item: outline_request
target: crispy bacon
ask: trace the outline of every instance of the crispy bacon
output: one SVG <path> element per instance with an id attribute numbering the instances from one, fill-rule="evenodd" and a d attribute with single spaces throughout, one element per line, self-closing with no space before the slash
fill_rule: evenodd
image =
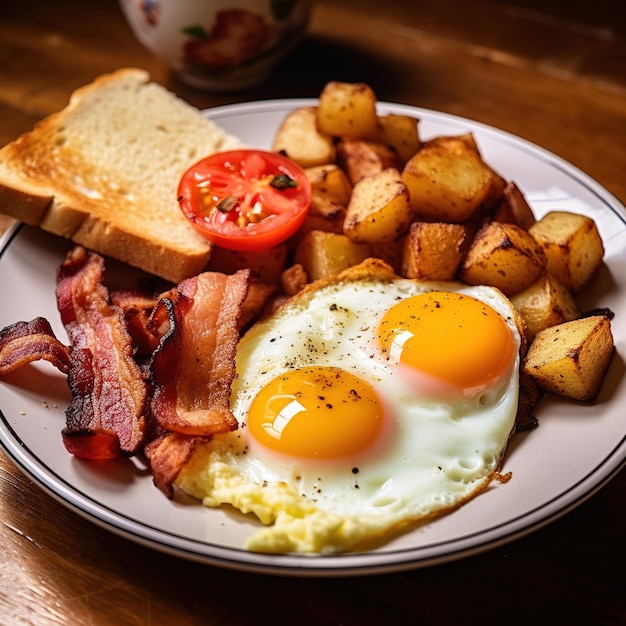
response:
<path id="1" fill-rule="evenodd" d="M 42 317 L 37 317 L 30 321 L 19 321 L 4 328 L 0 332 L 0 377 L 12 372 L 27 364 L 42 359 L 48 361 L 63 373 L 67 373 L 70 367 L 70 348 L 57 339 L 48 320 Z"/>
<path id="2" fill-rule="evenodd" d="M 123 311 L 110 303 L 109 292 L 103 283 L 104 259 L 95 253 L 89 253 L 81 247 L 76 247 L 69 252 L 57 275 L 57 301 L 60 314 L 70 339 L 71 348 L 68 381 L 72 397 L 66 412 L 66 426 L 63 432 L 64 443 L 70 453 L 83 458 L 109 458 L 119 455 L 132 455 L 139 451 L 142 444 L 145 424 L 144 411 L 147 398 L 147 385 L 139 367 L 133 359 L 133 349 L 130 336 L 126 328 Z"/>
<path id="3" fill-rule="evenodd" d="M 206 272 L 180 282 L 174 301 L 164 297 L 160 305 L 168 310 L 170 323 L 168 332 L 162 337 L 160 345 L 153 355 L 151 369 L 154 392 L 151 401 L 151 414 L 164 429 L 186 435 L 207 436 L 236 429 L 237 422 L 230 410 L 231 385 L 235 375 L 235 356 L 239 333 L 239 321 L 249 286 L 250 270 L 241 270 L 231 276 L 215 272 Z"/>
<path id="4" fill-rule="evenodd" d="M 242 329 L 258 315 L 275 288 L 250 283 L 250 270 L 242 270 L 232 275 L 207 272 L 181 282 L 178 286 L 156 295 L 137 290 L 109 291 L 104 283 L 104 258 L 78 246 L 70 251 L 57 273 L 57 305 L 69 339 L 68 347 L 56 338 L 47 320 L 40 318 L 14 324 L 0 331 L 0 375 L 13 371 L 26 363 L 39 359 L 47 359 L 67 375 L 71 396 L 62 433 L 64 445 L 71 454 L 88 459 L 108 459 L 143 452 L 150 463 L 155 485 L 171 499 L 174 481 L 200 441 L 209 439 L 213 434 L 237 429 L 237 422 L 230 410 L 231 385 L 235 375 L 236 346 Z"/>
<path id="5" fill-rule="evenodd" d="M 152 441 L 146 444 L 144 451 L 150 464 L 154 484 L 169 498 L 173 498 L 174 492 L 173 485 L 181 469 L 189 460 L 198 443 L 206 438 L 191 436 L 162 430 L 161 435 Z"/>

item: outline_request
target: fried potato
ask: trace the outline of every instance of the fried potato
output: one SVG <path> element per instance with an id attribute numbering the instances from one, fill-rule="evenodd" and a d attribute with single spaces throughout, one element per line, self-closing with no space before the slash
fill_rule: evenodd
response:
<path id="1" fill-rule="evenodd" d="M 417 118 L 408 115 L 394 114 L 386 114 L 384 115 L 379 115 L 378 120 L 380 129 L 378 140 L 393 149 L 397 155 L 400 161 L 400 166 L 403 167 L 409 159 L 417 153 L 421 146 L 421 142 L 418 131 L 419 121 Z"/>
<path id="2" fill-rule="evenodd" d="M 572 294 L 553 276 L 548 271 L 534 283 L 527 288 L 511 297 L 512 304 L 524 319 L 526 323 L 526 337 L 530 342 L 539 331 L 561 323 L 579 318 L 582 313 Z"/>
<path id="3" fill-rule="evenodd" d="M 364 83 L 349 83 L 337 81 L 330 81 L 325 85 L 320 94 L 317 112 L 317 125 L 319 132 L 331 137 L 376 138 L 379 132 L 379 125 L 376 107 L 377 98 L 372 88 Z"/>
<path id="4" fill-rule="evenodd" d="M 313 191 L 323 193 L 333 199 L 337 203 L 347 207 L 351 193 L 352 187 L 344 171 L 336 164 L 327 164 L 315 167 L 305 168 L 305 172 L 311 183 Z"/>
<path id="5" fill-rule="evenodd" d="M 306 233 L 312 230 L 320 230 L 329 232 L 342 233 L 347 206 L 351 196 L 352 186 L 341 168 L 335 164 L 329 164 L 304 169 L 311 183 L 312 191 L 311 203 L 306 217 L 298 232 L 293 237 L 291 241 L 292 246 L 296 245 Z"/>
<path id="6" fill-rule="evenodd" d="M 309 281 L 308 276 L 301 263 L 295 263 L 284 270 L 281 276 L 281 287 L 283 292 L 288 296 L 294 295 L 304 287 Z"/>
<path id="7" fill-rule="evenodd" d="M 492 215 L 492 220 L 495 221 L 515 224 L 527 231 L 537 220 L 531 207 L 526 200 L 523 194 L 517 185 L 512 181 L 507 183 L 502 192 L 501 198 Z"/>
<path id="8" fill-rule="evenodd" d="M 284 154 L 305 168 L 336 162 L 336 150 L 333 138 L 318 131 L 317 124 L 317 107 L 304 107 L 293 111 L 287 114 L 278 130 L 273 143 L 272 150 Z"/>
<path id="9" fill-rule="evenodd" d="M 217 271 L 227 274 L 232 274 L 239 270 L 248 268 L 252 269 L 254 275 L 260 282 L 276 286 L 280 285 L 280 277 L 286 265 L 288 253 L 287 244 L 281 244 L 262 252 L 236 251 L 214 246 L 206 269 L 210 271 Z"/>
<path id="10" fill-rule="evenodd" d="M 337 144 L 337 163 L 345 172 L 351 184 L 355 184 L 364 177 L 379 173 L 385 169 L 392 167 L 399 169 L 401 165 L 399 157 L 394 150 L 383 143 L 370 140 L 345 138 L 340 138 Z"/>
<path id="11" fill-rule="evenodd" d="M 365 177 L 354 185 L 350 201 L 347 208 L 343 229 L 345 235 L 355 242 L 378 242 L 395 240 L 407 230 L 412 218 L 412 212 L 406 187 L 402 180 L 401 173 L 396 168 L 388 168 L 377 174 Z"/>
<path id="12" fill-rule="evenodd" d="M 543 249 L 528 232 L 515 225 L 495 222 L 488 222 L 482 226 L 476 234 L 462 263 L 459 276 L 465 282 L 471 285 L 485 284 L 497 287 L 507 296 L 511 296 L 525 289 L 534 283 L 546 271 L 546 258 Z"/>
<path id="13" fill-rule="evenodd" d="M 493 170 L 484 163 L 473 140 L 464 135 L 459 137 L 442 137 L 428 142 L 406 163 L 402 174 L 403 180 L 409 191 L 413 211 L 417 218 L 426 221 L 436 221 L 454 223 L 461 223 L 471 218 L 476 210 L 488 197 L 497 178 Z"/>
<path id="14" fill-rule="evenodd" d="M 387 265 L 391 266 L 396 274 L 400 275 L 401 273 L 403 250 L 407 233 L 405 233 L 395 240 L 389 240 L 377 241 L 369 243 L 371 256 L 383 260 Z"/>
<path id="15" fill-rule="evenodd" d="M 613 353 L 614 345 L 609 319 L 601 314 L 558 324 L 541 331 L 534 338 L 523 361 L 523 371 L 533 377 L 542 389 L 579 401 L 592 401 L 596 399 Z"/>
<path id="16" fill-rule="evenodd" d="M 533 237 L 544 249 L 547 260 L 547 269 L 567 288 L 575 295 L 579 294 L 590 278 L 602 262 L 604 251 L 603 243 L 594 221 L 587 216 L 563 211 L 551 211 L 529 228 L 529 232 Z"/>
<path id="17" fill-rule="evenodd" d="M 406 277 L 421 280 L 453 280 L 463 258 L 468 233 L 466 227 L 462 225 L 437 222 L 413 222 L 410 227 L 404 243 L 401 267 L 401 274 Z"/>
<path id="18" fill-rule="evenodd" d="M 370 250 L 368 244 L 351 241 L 346 235 L 321 231 L 309 231 L 300 242 L 294 254 L 294 262 L 301 264 L 310 282 L 338 273 L 361 262 L 370 256 Z"/>

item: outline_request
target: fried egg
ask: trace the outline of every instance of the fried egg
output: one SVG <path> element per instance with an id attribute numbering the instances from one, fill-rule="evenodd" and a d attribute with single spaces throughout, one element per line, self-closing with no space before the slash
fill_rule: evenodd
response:
<path id="1" fill-rule="evenodd" d="M 232 389 L 231 408 L 240 425 L 238 431 L 216 436 L 198 449 L 177 480 L 178 486 L 210 507 L 229 505 L 242 512 L 254 514 L 263 524 L 251 532 L 246 548 L 271 553 L 333 553 L 358 549 L 406 527 L 453 510 L 484 490 L 499 472 L 508 441 L 514 427 L 518 398 L 518 374 L 521 337 L 511 303 L 495 288 L 451 282 L 424 282 L 398 277 L 382 262 L 370 260 L 334 278 L 316 282 L 282 306 L 275 314 L 255 324 L 241 339 L 236 356 L 237 376 Z"/>

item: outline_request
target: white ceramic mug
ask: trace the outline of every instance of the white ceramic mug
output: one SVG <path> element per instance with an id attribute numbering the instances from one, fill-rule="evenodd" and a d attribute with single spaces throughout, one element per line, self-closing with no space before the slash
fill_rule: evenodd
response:
<path id="1" fill-rule="evenodd" d="M 301 37 L 308 23 L 312 0 L 119 0 L 120 7 L 131 29 L 139 41 L 156 55 L 165 60 L 184 82 L 197 88 L 219 91 L 232 91 L 251 87 L 267 79 L 277 62 L 287 54 Z"/>

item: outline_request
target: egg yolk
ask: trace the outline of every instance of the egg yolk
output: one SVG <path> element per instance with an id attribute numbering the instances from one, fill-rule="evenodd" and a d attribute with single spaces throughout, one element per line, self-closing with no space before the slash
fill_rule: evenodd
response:
<path id="1" fill-rule="evenodd" d="M 356 455 L 370 447 L 379 438 L 384 422 L 384 413 L 379 397 L 371 385 L 356 375 L 337 367 L 312 366 L 286 372 L 263 387 L 252 402 L 248 417 L 248 431 L 257 442 L 274 451 L 302 458 L 336 459 Z"/>
<path id="2" fill-rule="evenodd" d="M 378 328 L 378 338 L 383 353 L 393 360 L 463 391 L 465 395 L 472 395 L 494 383 L 508 373 L 516 348 L 512 333 L 502 316 L 487 304 L 473 297 L 459 293 L 435 291 L 421 294 L 403 300 L 389 309 L 383 316 Z"/>

